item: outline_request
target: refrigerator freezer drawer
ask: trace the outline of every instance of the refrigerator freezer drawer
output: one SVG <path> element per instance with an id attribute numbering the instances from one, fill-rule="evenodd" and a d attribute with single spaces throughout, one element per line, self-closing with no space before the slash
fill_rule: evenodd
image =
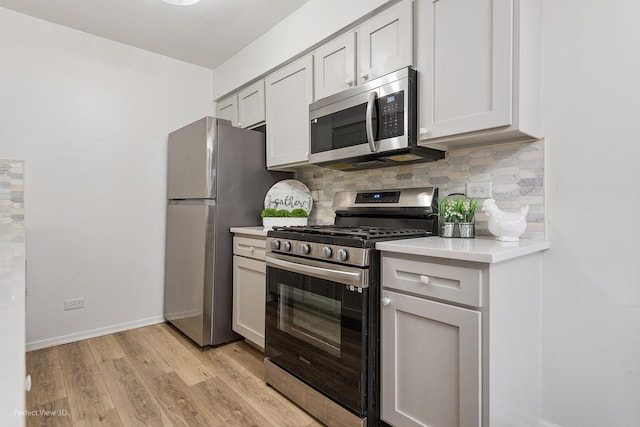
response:
<path id="1" fill-rule="evenodd" d="M 210 345 L 212 330 L 211 318 L 212 306 L 213 256 L 213 239 L 207 239 L 209 233 L 213 233 L 214 211 L 215 207 L 210 204 L 169 204 L 167 210 L 166 258 L 164 308 L 165 318 L 201 346 Z"/>

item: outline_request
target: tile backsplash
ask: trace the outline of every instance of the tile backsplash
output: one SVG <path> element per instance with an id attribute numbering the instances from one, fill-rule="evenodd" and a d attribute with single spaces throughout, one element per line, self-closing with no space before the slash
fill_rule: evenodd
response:
<path id="1" fill-rule="evenodd" d="M 8 240 L 15 230 L 22 232 L 24 228 L 24 179 L 23 181 L 24 168 L 23 161 L 7 160 L 0 159 L 0 238 Z"/>
<path id="2" fill-rule="evenodd" d="M 0 303 L 4 303 L 3 298 L 10 294 L 12 285 L 18 280 L 24 281 L 24 260 L 25 240 L 24 217 L 24 165 L 22 161 L 6 160 L 0 159 L 0 288 Z"/>
<path id="3" fill-rule="evenodd" d="M 429 186 L 439 187 L 440 198 L 452 193 L 464 193 L 466 182 L 492 182 L 492 196 L 500 209 L 515 210 L 524 205 L 530 206 L 527 218 L 527 229 L 522 237 L 530 239 L 545 239 L 545 198 L 544 189 L 545 141 L 541 140 L 532 142 L 520 142 L 457 150 L 447 152 L 445 159 L 434 162 L 350 172 L 344 172 L 313 166 L 309 166 L 297 171 L 296 178 L 310 189 L 314 198 L 314 204 L 309 220 L 310 224 L 332 224 L 334 219 L 332 201 L 335 192 L 345 190 L 366 190 Z M 476 235 L 489 235 L 487 228 L 487 216 L 479 209 L 476 215 Z"/>

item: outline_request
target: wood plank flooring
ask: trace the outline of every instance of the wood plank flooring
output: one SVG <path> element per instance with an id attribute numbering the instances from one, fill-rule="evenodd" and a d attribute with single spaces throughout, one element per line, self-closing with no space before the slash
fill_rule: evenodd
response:
<path id="1" fill-rule="evenodd" d="M 32 389 L 27 395 L 27 426 L 191 426 L 204 427 L 231 426 L 282 427 L 321 426 L 323 425 L 276 391 L 264 383 L 263 354 L 242 341 L 235 342 L 215 348 L 200 348 L 167 323 L 151 326 L 44 349 L 27 353 L 27 371 L 32 377 Z"/>

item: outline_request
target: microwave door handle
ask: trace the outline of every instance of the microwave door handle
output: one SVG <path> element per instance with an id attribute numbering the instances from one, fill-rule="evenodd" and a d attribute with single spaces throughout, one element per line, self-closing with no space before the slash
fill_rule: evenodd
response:
<path id="1" fill-rule="evenodd" d="M 373 110 L 375 106 L 375 102 L 377 98 L 377 94 L 375 91 L 370 93 L 369 99 L 367 104 L 366 113 L 366 131 L 367 139 L 369 146 L 371 152 L 377 152 L 379 148 L 374 139 L 373 124 Z"/>

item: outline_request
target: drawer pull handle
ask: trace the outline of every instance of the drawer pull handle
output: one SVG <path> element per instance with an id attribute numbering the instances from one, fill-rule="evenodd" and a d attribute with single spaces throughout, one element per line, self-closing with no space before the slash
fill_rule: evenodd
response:
<path id="1" fill-rule="evenodd" d="M 390 305 L 391 301 L 390 298 L 386 297 L 385 297 L 383 298 L 382 299 L 382 303 L 385 307 L 386 306 Z"/>
<path id="2" fill-rule="evenodd" d="M 429 276 L 424 275 L 420 275 L 420 279 L 422 283 L 426 284 L 430 284 L 430 280 Z"/>
<path id="3" fill-rule="evenodd" d="M 255 252 L 255 248 L 251 246 L 250 249 L 251 254 L 253 254 Z"/>

